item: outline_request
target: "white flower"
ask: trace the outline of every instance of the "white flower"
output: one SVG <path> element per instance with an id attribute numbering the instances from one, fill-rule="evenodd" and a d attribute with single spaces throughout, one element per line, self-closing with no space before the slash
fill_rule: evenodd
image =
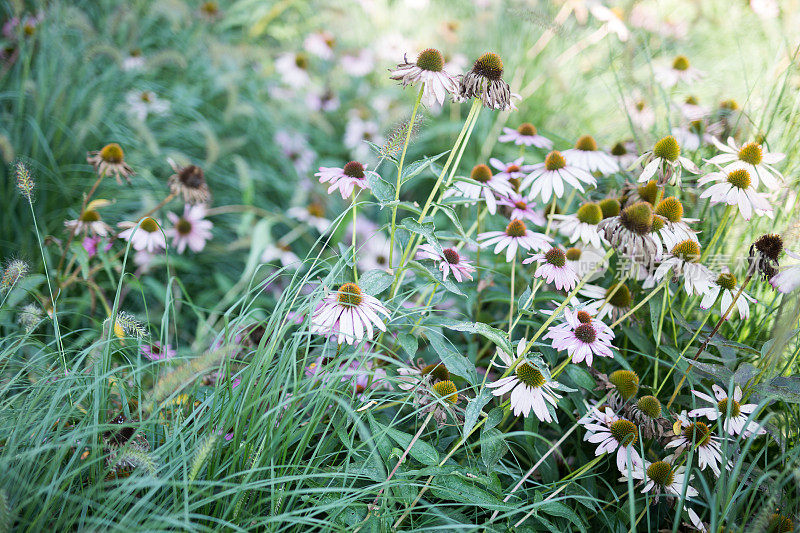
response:
<path id="1" fill-rule="evenodd" d="M 800 263 L 789 266 L 782 269 L 770 279 L 770 282 L 775 289 L 783 293 L 789 293 L 800 287 Z M 800 255 L 788 250 L 787 249 L 786 254 L 796 260 L 800 260 Z"/>
<path id="2" fill-rule="evenodd" d="M 271 263 L 277 259 L 283 267 L 296 266 L 300 263 L 300 259 L 291 249 L 288 245 L 278 243 L 267 245 L 261 256 L 260 261 L 267 264 Z"/>
<path id="3" fill-rule="evenodd" d="M 654 276 L 660 282 L 671 270 L 674 276 L 683 275 L 684 288 L 688 295 L 703 295 L 710 290 L 711 272 L 707 267 L 699 263 L 700 255 L 700 245 L 694 240 L 685 240 L 673 247 L 670 254 L 668 254 L 655 271 Z"/>
<path id="4" fill-rule="evenodd" d="M 552 339 L 552 348 L 561 351 L 566 350 L 568 355 L 572 357 L 572 362 L 576 364 L 585 361 L 588 366 L 592 366 L 593 356 L 612 357 L 611 344 L 614 334 L 608 325 L 593 317 L 585 310 L 574 311 L 566 307 L 564 314 L 564 322 L 551 327 L 542 339 Z"/>
<path id="5" fill-rule="evenodd" d="M 486 386 L 496 389 L 492 391 L 494 396 L 502 396 L 511 391 L 510 404 L 515 416 L 522 414 L 525 418 L 533 411 L 539 420 L 546 422 L 552 422 L 553 418 L 547 405 L 548 402 L 555 408 L 560 397 L 552 388 L 558 384 L 549 380 L 538 367 L 527 361 L 521 361 L 515 368 L 513 373 Z M 513 358 L 502 350 L 498 349 L 497 354 L 501 359 L 507 369 L 515 363 Z M 526 342 L 524 338 L 519 341 L 517 348 L 517 357 L 521 358 L 524 353 Z"/>
<path id="6" fill-rule="evenodd" d="M 356 77 L 362 77 L 368 74 L 374 70 L 374 58 L 372 52 L 368 49 L 364 48 L 353 54 L 349 54 L 342 56 L 340 63 L 344 71 L 351 76 Z"/>
<path id="7" fill-rule="evenodd" d="M 596 180 L 589 172 L 569 164 L 561 153 L 557 151 L 552 151 L 546 157 L 544 162 L 533 165 L 534 169 L 522 182 L 520 189 L 524 190 L 530 187 L 530 195 L 534 197 L 540 195 L 543 202 L 548 202 L 553 194 L 560 199 L 564 193 L 564 181 L 581 192 L 585 192 L 581 181 L 593 187 L 596 185 Z"/>
<path id="8" fill-rule="evenodd" d="M 698 465 L 702 471 L 708 466 L 719 478 L 722 459 L 719 437 L 712 434 L 710 428 L 704 423 L 700 421 L 691 422 L 685 415 L 685 411 L 678 416 L 675 429 L 677 438 L 666 444 L 665 448 L 690 449 L 694 446 L 698 459 Z"/>
<path id="9" fill-rule="evenodd" d="M 598 172 L 602 174 L 609 174 L 619 170 L 618 162 L 610 155 L 599 149 L 595 140 L 591 135 L 584 135 L 577 140 L 575 147 L 562 152 L 563 155 L 570 164 L 589 172 Z"/>
<path id="10" fill-rule="evenodd" d="M 587 432 L 583 439 L 595 444 L 599 444 L 595 451 L 596 456 L 616 452 L 616 465 L 619 471 L 625 473 L 629 456 L 631 462 L 634 467 L 642 463 L 641 457 L 636 450 L 635 446 L 639 439 L 638 427 L 634 423 L 618 416 L 607 406 L 596 419 L 581 419 Z"/>
<path id="11" fill-rule="evenodd" d="M 468 261 L 461 257 L 455 248 L 446 248 L 439 252 L 430 244 L 424 244 L 419 247 L 418 257 L 424 259 L 432 259 L 439 262 L 439 269 L 443 274 L 443 279 L 446 280 L 451 271 L 457 281 L 461 283 L 464 279 L 473 280 L 471 273 L 475 271 L 475 267 Z"/>
<path id="12" fill-rule="evenodd" d="M 640 128 L 644 130 L 649 130 L 655 123 L 655 113 L 652 107 L 640 96 L 634 93 L 633 96 L 624 99 L 624 103 L 626 111 L 632 123 Z"/>
<path id="13" fill-rule="evenodd" d="M 160 224 L 154 219 L 150 217 L 145 217 L 137 224 L 129 222 L 119 223 L 120 227 L 128 228 L 118 234 L 120 238 L 130 241 L 133 248 L 138 251 L 145 251 L 153 254 L 166 248 L 166 240 L 160 228 Z"/>
<path id="14" fill-rule="evenodd" d="M 357 159 L 364 160 L 371 154 L 370 147 L 363 141 L 368 141 L 380 145 L 385 141 L 380 132 L 379 124 L 371 120 L 364 120 L 353 113 L 349 118 L 345 126 L 345 132 L 343 141 L 346 147 L 351 150 L 354 155 Z"/>
<path id="15" fill-rule="evenodd" d="M 149 114 L 158 115 L 162 115 L 167 112 L 170 106 L 169 102 L 159 98 L 151 91 L 131 91 L 126 94 L 126 100 L 130 114 L 143 122 Z"/>
<path id="16" fill-rule="evenodd" d="M 320 204 L 312 202 L 305 207 L 301 207 L 297 206 L 289 208 L 286 212 L 287 215 L 300 221 L 308 224 L 316 229 L 323 235 L 331 226 L 331 221 L 324 217 L 325 212 L 324 207 Z"/>
<path id="17" fill-rule="evenodd" d="M 567 249 L 565 253 L 567 262 L 575 271 L 580 280 L 591 273 L 591 277 L 586 281 L 591 281 L 603 276 L 608 268 L 609 263 L 602 249 L 596 248 L 590 245 L 577 244 L 577 245 Z"/>
<path id="18" fill-rule="evenodd" d="M 783 180 L 783 175 L 772 166 L 785 158 L 785 154 L 765 151 L 761 145 L 755 142 L 749 142 L 738 148 L 733 138 L 729 137 L 726 145 L 715 139 L 713 141 L 715 145 L 723 153 L 706 160 L 710 163 L 720 166 L 724 172 L 729 173 L 734 170 L 741 169 L 746 170 L 749 174 L 754 187 L 758 187 L 760 179 L 768 189 L 773 190 L 778 188 Z"/>
<path id="19" fill-rule="evenodd" d="M 630 472 L 627 467 L 622 471 L 623 477 L 619 481 L 627 481 L 628 477 L 645 481 L 642 493 L 653 492 L 657 494 L 661 493 L 680 498 L 684 490 L 684 484 L 691 482 L 692 477 L 687 478 L 684 466 L 675 467 L 667 461 L 650 462 L 645 460 L 633 466 Z M 687 485 L 685 495 L 689 497 L 698 496 L 698 491 L 690 485 Z"/>
<path id="20" fill-rule="evenodd" d="M 334 55 L 333 50 L 333 45 L 335 41 L 334 35 L 327 31 L 321 31 L 308 34 L 304 41 L 304 47 L 309 53 L 313 54 L 322 59 L 328 60 L 333 59 Z"/>
<path id="21" fill-rule="evenodd" d="M 482 247 L 495 246 L 494 253 L 497 254 L 506 248 L 506 261 L 509 262 L 515 257 L 518 248 L 522 248 L 526 250 L 534 249 L 540 251 L 548 248 L 552 238 L 545 235 L 533 232 L 527 228 L 521 220 L 515 219 L 510 222 L 505 231 L 495 231 L 485 232 L 478 235 L 478 240 Z"/>
<path id="22" fill-rule="evenodd" d="M 605 23 L 608 33 L 615 33 L 620 41 L 625 42 L 630 38 L 630 32 L 625 24 L 613 10 L 599 3 L 592 3 L 589 8 L 592 15 L 600 21 Z"/>
<path id="23" fill-rule="evenodd" d="M 275 62 L 276 71 L 280 74 L 282 79 L 285 84 L 296 89 L 304 87 L 309 84 L 310 78 L 308 71 L 308 58 L 304 53 L 287 52 L 278 56 Z"/>
<path id="24" fill-rule="evenodd" d="M 476 200 L 483 196 L 486 203 L 487 209 L 490 214 L 496 214 L 497 202 L 496 194 L 503 196 L 509 196 L 514 192 L 510 184 L 507 179 L 498 175 L 494 175 L 489 167 L 483 164 L 479 164 L 474 167 L 470 174 L 470 179 L 475 181 L 475 183 L 459 180 L 454 183 L 444 194 L 445 198 L 453 196 L 467 198 L 472 200 Z"/>
<path id="25" fill-rule="evenodd" d="M 388 318 L 390 314 L 383 304 L 374 297 L 366 294 L 354 283 L 346 283 L 337 290 L 329 292 L 320 303 L 315 310 L 311 320 L 310 332 L 337 338 L 338 343 L 346 342 L 351 345 L 357 342 L 361 342 L 365 337 L 370 341 L 373 337 L 374 331 L 373 327 L 385 332 L 386 328 L 383 320 L 379 315 L 384 315 Z"/>
<path id="26" fill-rule="evenodd" d="M 601 234 L 598 225 L 603 218 L 602 211 L 599 204 L 593 202 L 589 202 L 582 205 L 575 214 L 567 215 L 554 214 L 550 217 L 556 221 L 556 228 L 563 234 L 568 237 L 570 243 L 575 243 L 580 240 L 582 243 L 599 248 L 608 243 Z"/>
<path id="27" fill-rule="evenodd" d="M 742 435 L 746 438 L 752 434 L 764 435 L 767 431 L 754 421 L 748 422 L 749 415 L 755 411 L 757 404 L 740 404 L 742 397 L 742 390 L 739 385 L 735 385 L 733 398 L 730 398 L 725 390 L 717 384 L 713 384 L 712 387 L 716 400 L 702 392 L 695 390 L 691 390 L 695 396 L 712 404 L 711 407 L 700 408 L 689 411 L 688 416 L 693 417 L 703 416 L 712 421 L 723 418 L 723 428 L 731 435 Z"/>
<path id="28" fill-rule="evenodd" d="M 534 147 L 550 150 L 553 146 L 553 142 L 549 139 L 538 134 L 536 129 L 531 123 L 522 123 L 516 130 L 506 127 L 503 128 L 503 134 L 499 136 L 498 140 L 503 143 L 508 142 L 512 142 L 519 146 L 536 146 Z"/>
<path id="29" fill-rule="evenodd" d="M 390 78 L 400 82 L 404 85 L 413 85 L 418 82 L 424 84 L 422 102 L 427 107 L 434 107 L 437 103 L 440 107 L 444 102 L 446 97 L 456 93 L 458 87 L 454 76 L 444 70 L 444 58 L 438 50 L 431 48 L 421 52 L 415 62 L 409 63 L 406 56 L 391 74 Z"/>
<path id="30" fill-rule="evenodd" d="M 689 84 L 702 78 L 705 75 L 701 71 L 691 66 L 687 57 L 683 55 L 679 55 L 674 58 L 670 66 L 660 65 L 654 67 L 654 73 L 656 81 L 666 88 L 670 88 L 679 83 Z"/>
<path id="31" fill-rule="evenodd" d="M 699 168 L 688 158 L 681 156 L 681 148 L 676 138 L 672 136 L 667 136 L 655 143 L 653 150 L 642 155 L 637 162 L 647 162 L 638 180 L 641 184 L 648 182 L 660 170 L 659 184 L 667 183 L 680 187 L 682 170 L 683 169 L 695 174 L 699 173 Z"/>
<path id="32" fill-rule="evenodd" d="M 698 186 L 702 186 L 710 183 L 713 184 L 701 193 L 700 198 L 710 198 L 711 204 L 724 203 L 728 205 L 737 206 L 744 220 L 750 220 L 753 212 L 760 216 L 767 215 L 769 219 L 773 217 L 773 210 L 766 196 L 757 192 L 753 186 L 750 173 L 745 169 L 739 168 L 724 172 L 712 172 L 698 179 Z"/>
<path id="33" fill-rule="evenodd" d="M 656 205 L 653 232 L 663 243 L 666 249 L 670 250 L 679 243 L 686 240 L 690 240 L 699 242 L 695 231 L 689 227 L 688 223 L 694 223 L 698 221 L 697 219 L 685 218 L 683 216 L 684 211 L 682 203 L 673 195 L 662 200 Z"/>
<path id="34" fill-rule="evenodd" d="M 737 283 L 736 277 L 731 273 L 726 270 L 722 272 L 710 286 L 709 290 L 704 296 L 700 304 L 701 309 L 708 309 L 716 302 L 721 290 L 722 294 L 720 311 L 722 315 L 727 311 L 733 301 L 734 296 L 739 291 L 736 287 Z M 740 318 L 745 320 L 750 316 L 749 302 L 754 303 L 757 301 L 743 290 L 736 303 Z"/>
<path id="35" fill-rule="evenodd" d="M 64 225 L 71 231 L 72 235 L 76 235 L 85 232 L 93 235 L 106 236 L 111 229 L 101 218 L 97 210 L 99 208 L 109 204 L 110 202 L 106 200 L 96 200 L 89 202 L 79 217 L 74 220 L 65 221 Z"/>
<path id="36" fill-rule="evenodd" d="M 527 264 L 536 261 L 538 265 L 533 277 L 539 277 L 545 279 L 547 283 L 553 283 L 558 290 L 570 291 L 575 287 L 579 280 L 578 276 L 572 267 L 566 260 L 566 254 L 559 248 L 553 247 L 545 253 L 534 254 L 523 260 L 523 264 Z"/>

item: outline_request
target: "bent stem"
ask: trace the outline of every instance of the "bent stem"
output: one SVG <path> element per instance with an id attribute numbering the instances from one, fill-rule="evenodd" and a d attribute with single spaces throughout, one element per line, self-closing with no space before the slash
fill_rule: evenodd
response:
<path id="1" fill-rule="evenodd" d="M 725 312 L 720 318 L 717 323 L 701 346 L 698 349 L 692 361 L 687 368 L 666 406 L 668 410 L 676 398 L 694 364 L 710 341 L 724 323 L 736 304 L 737 301 L 750 281 L 753 275 L 754 268 L 751 266 L 745 279 Z M 698 332 L 702 329 L 702 324 Z M 676 363 L 681 359 L 680 356 Z M 697 337 L 696 333 L 693 339 Z"/>
<path id="2" fill-rule="evenodd" d="M 425 84 L 423 82 L 420 87 L 413 109 L 406 133 L 398 168 L 394 204 L 392 211 L 390 238 L 389 265 L 393 265 L 393 256 L 396 227 L 396 218 L 402 182 L 402 173 L 407 149 L 410 142 L 411 135 L 422 96 Z"/>

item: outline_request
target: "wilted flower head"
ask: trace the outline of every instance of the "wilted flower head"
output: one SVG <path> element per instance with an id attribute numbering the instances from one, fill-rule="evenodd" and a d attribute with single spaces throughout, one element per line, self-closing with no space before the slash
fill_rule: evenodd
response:
<path id="1" fill-rule="evenodd" d="M 168 185 L 172 195 L 182 195 L 185 202 L 190 204 L 207 203 L 210 198 L 210 191 L 205 179 L 204 173 L 201 167 L 191 164 L 184 167 L 179 166 L 173 159 L 169 158 L 167 160 L 174 172 L 168 179 Z"/>
<path id="2" fill-rule="evenodd" d="M 511 108 L 511 91 L 509 85 L 502 78 L 504 68 L 502 60 L 499 55 L 488 52 L 478 58 L 470 71 L 462 76 L 459 83 L 457 99 L 463 101 L 473 98 L 479 98 L 485 107 L 493 109 L 507 110 Z"/>
<path id="3" fill-rule="evenodd" d="M 754 273 L 759 272 L 767 281 L 777 274 L 778 260 L 783 250 L 783 241 L 779 234 L 765 234 L 758 238 L 750 247 L 749 254 L 751 266 L 751 270 L 755 269 Z"/>
<path id="4" fill-rule="evenodd" d="M 87 162 L 91 164 L 99 175 L 104 176 L 112 174 L 116 177 L 118 183 L 121 184 L 121 177 L 124 177 L 129 184 L 130 182 L 130 177 L 136 173 L 124 162 L 124 152 L 120 145 L 116 143 L 111 143 L 104 146 L 100 151 L 89 151 L 87 158 Z"/>

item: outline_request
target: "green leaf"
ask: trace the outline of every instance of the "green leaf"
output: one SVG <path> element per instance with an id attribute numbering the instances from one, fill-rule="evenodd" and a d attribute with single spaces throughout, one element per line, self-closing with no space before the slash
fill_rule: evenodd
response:
<path id="1" fill-rule="evenodd" d="M 571 378 L 573 383 L 578 386 L 587 390 L 591 391 L 596 387 L 596 383 L 587 370 L 582 367 L 571 364 L 565 368 L 567 375 Z"/>
<path id="2" fill-rule="evenodd" d="M 385 290 L 390 287 L 394 279 L 395 278 L 386 271 L 378 270 L 370 270 L 359 277 L 359 287 L 366 293 L 373 296 L 377 296 Z"/>
<path id="3" fill-rule="evenodd" d="M 484 406 L 494 397 L 488 389 L 485 388 L 469 402 L 465 410 L 463 431 L 464 439 L 468 436 L 472 430 Z"/>
<path id="4" fill-rule="evenodd" d="M 499 348 L 509 354 L 515 354 L 507 337 L 507 333 L 501 330 L 480 322 L 471 322 L 448 320 L 442 320 L 441 325 L 449 329 L 457 331 L 479 334 L 495 344 Z"/>
<path id="5" fill-rule="evenodd" d="M 367 173 L 367 180 L 372 194 L 382 203 L 393 201 L 395 198 L 395 187 L 382 178 L 376 173 Z"/>
<path id="6" fill-rule="evenodd" d="M 428 279 L 443 286 L 447 291 L 463 297 L 467 297 L 460 289 L 452 276 L 450 276 L 444 280 L 443 273 L 432 264 L 426 260 L 424 263 L 416 261 L 409 262 L 409 266 L 422 273 L 425 274 Z"/>
<path id="7" fill-rule="evenodd" d="M 431 445 L 421 439 L 417 439 L 411 447 L 409 451 L 409 455 L 421 463 L 428 466 L 438 465 L 440 459 L 438 451 Z M 406 450 L 414 437 L 412 435 L 395 429 L 391 427 L 380 425 L 385 430 L 387 435 L 393 439 L 400 446 Z"/>
<path id="8" fill-rule="evenodd" d="M 458 502 L 460 504 L 469 504 L 489 509 L 510 510 L 511 506 L 503 502 L 498 498 L 489 492 L 465 480 L 461 477 L 456 475 L 446 475 L 442 476 L 436 476 L 431 486 L 431 492 L 436 496 L 445 500 Z"/>
<path id="9" fill-rule="evenodd" d="M 432 247 L 440 254 L 442 250 L 440 245 L 434 236 L 435 227 L 432 221 L 426 220 L 421 223 L 421 224 L 409 216 L 401 221 L 401 226 L 412 232 L 423 236 Z"/>
<path id="10" fill-rule="evenodd" d="M 495 428 L 485 428 L 481 433 L 480 443 L 481 449 L 481 457 L 485 465 L 490 469 L 497 464 L 507 450 L 503 433 Z"/>
<path id="11" fill-rule="evenodd" d="M 413 358 L 415 356 L 418 349 L 418 339 L 416 336 L 406 333 L 399 333 L 397 339 L 397 340 L 403 350 L 407 353 L 409 357 Z"/>
<path id="12" fill-rule="evenodd" d="M 571 509 L 562 503 L 554 501 L 549 501 L 545 502 L 542 502 L 538 507 L 539 512 L 561 517 L 567 519 L 581 531 L 586 531 L 586 527 L 583 523 L 578 515 Z"/>
<path id="13" fill-rule="evenodd" d="M 497 426 L 502 420 L 504 415 L 504 409 L 501 407 L 496 407 L 489 411 L 486 422 L 484 423 L 484 427 L 489 428 Z"/>
<path id="14" fill-rule="evenodd" d="M 478 382 L 477 372 L 474 365 L 467 357 L 460 354 L 452 349 L 443 334 L 436 330 L 427 330 L 426 336 L 434 350 L 449 372 L 465 379 L 473 386 Z"/>

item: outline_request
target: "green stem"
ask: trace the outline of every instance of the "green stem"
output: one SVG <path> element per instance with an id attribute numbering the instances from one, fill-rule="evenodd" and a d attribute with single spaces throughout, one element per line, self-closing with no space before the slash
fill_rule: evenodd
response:
<path id="1" fill-rule="evenodd" d="M 659 293 L 660 289 L 664 288 L 669 282 L 670 278 L 669 276 L 665 276 L 661 283 L 644 298 L 635 306 L 614 322 L 610 326 L 612 329 L 618 325 L 639 309 L 653 297 Z"/>
<path id="2" fill-rule="evenodd" d="M 410 142 L 411 135 L 423 93 L 424 82 L 420 87 L 413 109 L 407 129 L 400 160 L 398 167 L 395 196 L 395 202 L 392 209 L 391 228 L 390 240 L 389 263 L 390 268 L 393 264 L 393 256 L 395 239 L 396 225 L 396 217 L 402 182 L 402 172 L 407 149 Z"/>
<path id="3" fill-rule="evenodd" d="M 515 299 L 515 276 L 516 254 L 512 262 L 511 277 L 511 281 L 509 301 L 510 306 L 509 313 L 509 326 L 508 330 L 509 340 L 511 342 L 513 327 L 514 299 Z"/>
<path id="4" fill-rule="evenodd" d="M 353 226 L 352 231 L 352 238 L 353 260 L 353 269 L 354 279 L 355 283 L 358 283 L 357 253 L 356 243 L 357 215 L 356 192 L 354 190 L 352 201 L 352 222 Z"/>

